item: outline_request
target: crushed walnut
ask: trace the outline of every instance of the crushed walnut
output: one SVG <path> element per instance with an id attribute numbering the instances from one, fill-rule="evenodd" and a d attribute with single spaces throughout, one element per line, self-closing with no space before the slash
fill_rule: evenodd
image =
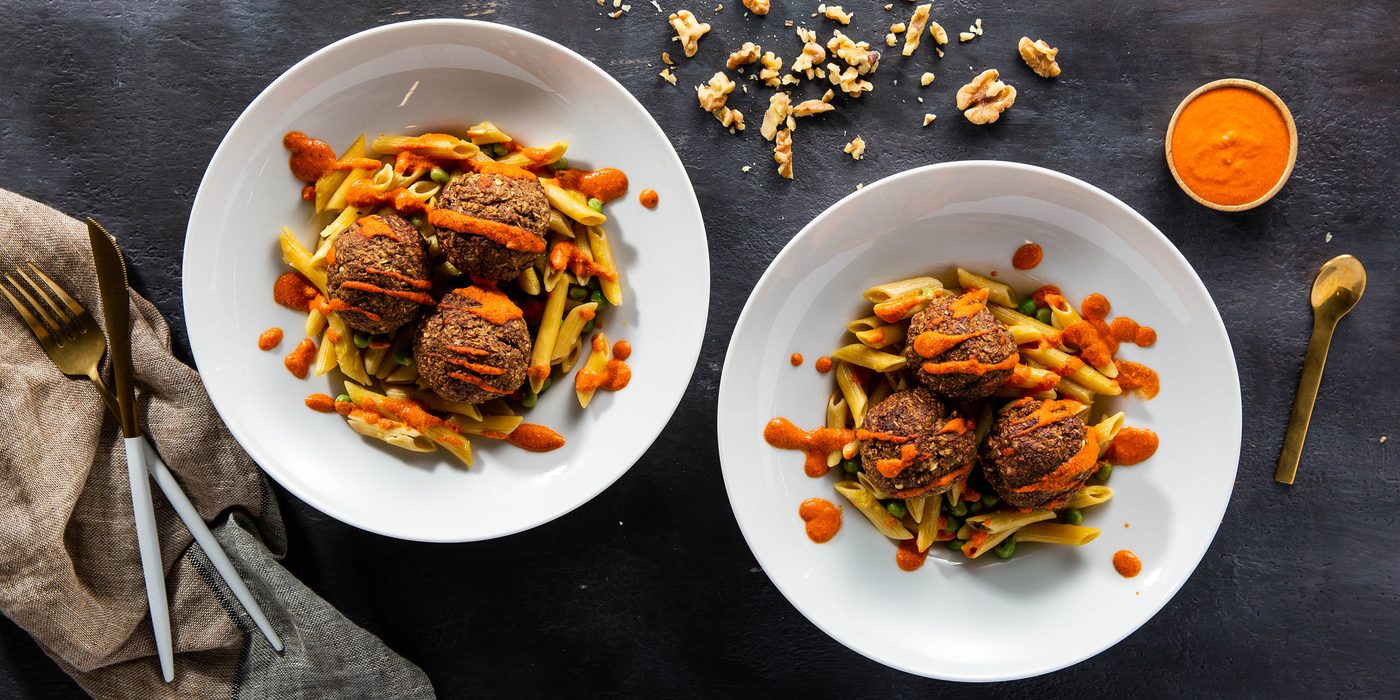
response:
<path id="1" fill-rule="evenodd" d="M 851 155 L 854 160 L 861 160 L 866 147 L 865 143 L 861 137 L 857 136 L 844 147 L 843 151 Z"/>
<path id="2" fill-rule="evenodd" d="M 671 65 L 675 65 L 669 56 L 669 52 L 663 52 L 661 56 L 662 56 L 662 60 L 664 64 Z"/>
<path id="3" fill-rule="evenodd" d="M 922 86 L 927 86 L 935 80 L 935 75 L 931 72 L 926 72 L 921 75 L 920 82 Z"/>
<path id="4" fill-rule="evenodd" d="M 817 99 L 811 99 L 798 104 L 792 110 L 792 115 L 796 117 L 806 117 L 825 112 L 833 111 L 835 107 L 827 102 Z"/>
<path id="5" fill-rule="evenodd" d="M 757 15 L 766 15 L 770 9 L 770 4 L 769 0 L 742 0 L 744 6 L 751 12 Z"/>
<path id="6" fill-rule="evenodd" d="M 890 33 L 900 33 L 904 32 L 906 28 L 905 24 L 901 22 L 898 22 L 891 25 L 890 29 Z"/>
<path id="7" fill-rule="evenodd" d="M 894 33 L 888 33 L 885 38 L 887 46 L 893 47 L 897 45 L 898 39 Z"/>
<path id="8" fill-rule="evenodd" d="M 1050 78 L 1057 76 L 1061 71 L 1056 60 L 1058 49 L 1050 47 L 1047 43 L 1042 40 L 1031 41 L 1028 37 L 1022 37 L 1018 44 L 1019 53 L 1028 66 L 1041 77 Z"/>
<path id="9" fill-rule="evenodd" d="M 813 79 L 816 67 L 826 58 L 826 52 L 818 43 L 810 42 L 804 45 L 802 54 L 795 59 L 791 67 L 792 72 L 804 72 L 809 80 Z"/>
<path id="10" fill-rule="evenodd" d="M 975 20 L 975 24 L 969 27 L 968 31 L 973 33 L 978 36 L 983 36 L 982 20 L 980 18 Z"/>
<path id="11" fill-rule="evenodd" d="M 932 4 L 916 5 L 913 15 L 908 24 L 908 28 L 905 38 L 905 43 L 902 53 L 906 56 L 912 55 L 919 45 L 921 40 L 921 36 L 928 19 Z"/>
<path id="12" fill-rule="evenodd" d="M 827 49 L 844 60 L 847 64 L 856 69 L 859 74 L 863 75 L 873 72 L 878 69 L 881 54 L 876 51 L 870 51 L 868 42 L 854 42 L 838 30 L 827 44 Z"/>
<path id="13" fill-rule="evenodd" d="M 781 86 L 781 82 L 778 76 L 782 66 L 782 60 L 776 56 L 772 51 L 768 51 L 759 59 L 763 67 L 758 74 L 758 79 L 762 81 L 768 86 L 776 88 Z"/>
<path id="14" fill-rule="evenodd" d="M 678 34 L 677 38 L 681 41 L 686 57 L 693 57 L 698 49 L 698 40 L 711 29 L 709 24 L 699 22 L 689 10 L 680 10 L 679 12 L 669 15 L 669 21 Z"/>
<path id="15" fill-rule="evenodd" d="M 828 6 L 824 4 L 818 6 L 818 12 L 827 18 L 837 21 L 844 25 L 848 25 L 853 17 L 853 13 L 848 13 L 844 12 L 842 6 Z"/>
<path id="16" fill-rule="evenodd" d="M 783 129 L 776 134 L 774 153 L 774 159 L 778 166 L 779 175 L 788 179 L 793 179 L 792 152 L 791 130 Z"/>
<path id="17" fill-rule="evenodd" d="M 858 97 L 862 94 L 873 89 L 873 85 L 868 81 L 860 79 L 860 75 L 856 68 L 848 66 L 844 72 L 834 62 L 826 65 L 828 76 L 831 83 L 838 86 L 845 93 L 853 97 Z"/>
<path id="18" fill-rule="evenodd" d="M 932 114 L 925 114 L 923 121 L 923 126 L 927 126 L 931 123 L 936 119 L 936 115 Z"/>
<path id="19" fill-rule="evenodd" d="M 999 72 L 994 69 L 989 69 L 976 77 L 968 84 L 959 89 L 957 96 L 957 108 L 963 111 L 967 119 L 975 124 L 986 124 L 996 122 L 1002 111 L 1013 105 L 1016 94 L 1015 88 L 998 80 Z"/>
<path id="20" fill-rule="evenodd" d="M 782 92 L 777 92 L 770 99 L 770 104 L 764 116 L 760 129 L 761 135 L 767 140 L 772 141 L 775 137 L 779 128 L 792 121 L 793 111 L 789 94 Z"/>
<path id="21" fill-rule="evenodd" d="M 670 68 L 666 68 L 661 71 L 658 75 L 673 85 L 677 85 L 677 79 L 675 75 L 671 73 Z"/>
<path id="22" fill-rule="evenodd" d="M 930 33 L 937 45 L 946 45 L 948 42 L 948 36 L 944 28 L 935 21 L 929 21 L 929 27 Z M 940 57 L 942 55 L 940 50 Z"/>
<path id="23" fill-rule="evenodd" d="M 730 54 L 726 63 L 726 67 L 731 70 L 735 69 L 742 65 L 746 65 L 758 61 L 761 55 L 761 51 L 760 46 L 750 42 L 746 42 L 740 49 Z"/>
<path id="24" fill-rule="evenodd" d="M 810 29 L 803 27 L 799 27 L 795 30 L 799 39 L 805 43 L 815 43 L 818 41 L 816 32 Z"/>
<path id="25" fill-rule="evenodd" d="M 961 42 L 965 42 L 970 41 L 975 38 L 976 35 L 970 32 L 960 32 L 959 36 Z"/>
<path id="26" fill-rule="evenodd" d="M 834 91 L 831 89 L 827 89 L 821 99 L 822 102 L 831 102 L 834 98 Z"/>
<path id="27" fill-rule="evenodd" d="M 724 127 L 740 131 L 744 130 L 743 118 L 741 113 L 726 106 L 728 92 L 732 92 L 736 85 L 722 72 L 716 72 L 707 85 L 696 86 L 697 96 L 701 107 L 712 114 L 721 122 Z"/>

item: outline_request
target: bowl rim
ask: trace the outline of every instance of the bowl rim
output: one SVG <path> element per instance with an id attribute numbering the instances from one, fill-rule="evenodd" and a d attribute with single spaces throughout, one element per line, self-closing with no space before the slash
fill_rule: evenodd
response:
<path id="1" fill-rule="evenodd" d="M 1288 180 L 1295 165 L 1298 147 L 1298 136 L 1295 121 L 1286 104 L 1272 91 L 1258 82 L 1240 78 L 1228 78 L 1213 81 L 1199 87 L 1186 96 L 1177 106 L 1167 126 L 1164 146 L 1168 168 L 1179 187 L 1195 201 L 1209 208 L 1225 212 L 1239 212 L 1255 208 L 1272 199 Z M 1244 204 L 1226 205 L 1215 203 L 1200 196 L 1184 182 L 1177 169 L 1172 151 L 1174 129 L 1180 115 L 1187 105 L 1206 92 L 1225 87 L 1238 87 L 1256 92 L 1273 104 L 1285 121 L 1289 135 L 1289 153 L 1287 166 L 1272 188 L 1255 200 Z"/>

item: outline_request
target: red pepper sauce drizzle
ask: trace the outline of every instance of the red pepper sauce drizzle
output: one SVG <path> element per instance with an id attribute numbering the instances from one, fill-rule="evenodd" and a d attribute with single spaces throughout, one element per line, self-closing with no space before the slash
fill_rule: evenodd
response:
<path id="1" fill-rule="evenodd" d="M 505 439 L 511 444 L 522 449 L 534 452 L 548 452 L 562 447 L 565 443 L 563 436 L 546 426 L 528 423 L 520 423 Z"/>
<path id="2" fill-rule="evenodd" d="M 299 131 L 290 131 L 283 138 L 283 147 L 293 152 L 289 158 L 289 166 L 294 176 L 301 181 L 312 184 L 325 175 L 336 170 L 350 170 L 358 168 L 377 168 L 381 165 L 377 160 L 366 158 L 353 158 L 338 160 L 329 145 L 322 141 L 311 138 Z"/>
<path id="3" fill-rule="evenodd" d="M 901 570 L 908 572 L 916 571 L 924 564 L 928 554 L 927 550 L 919 551 L 916 539 L 900 540 L 896 553 L 896 563 Z"/>
<path id="4" fill-rule="evenodd" d="M 1132 465 L 1137 464 L 1151 457 L 1156 451 L 1159 445 L 1159 439 L 1156 433 L 1148 429 L 1133 427 L 1123 427 L 1111 441 L 1103 456 L 1104 460 L 1116 465 Z"/>
<path id="5" fill-rule="evenodd" d="M 616 281 L 618 276 L 617 272 L 595 262 L 592 255 L 578 247 L 575 243 L 568 241 L 560 241 L 554 245 L 550 252 L 549 259 L 550 266 L 557 270 L 569 269 L 577 276 L 596 276 L 612 281 Z"/>
<path id="6" fill-rule="evenodd" d="M 779 449 L 800 450 L 807 454 L 803 469 L 807 475 L 815 478 L 825 475 L 830 469 L 826 462 L 829 453 L 840 449 L 855 438 L 855 432 L 849 429 L 821 428 L 810 431 L 803 431 L 786 419 L 779 417 L 769 422 L 764 429 L 764 439 L 770 445 Z"/>
<path id="7" fill-rule="evenodd" d="M 591 198 L 596 198 L 606 203 L 621 197 L 628 190 L 628 179 L 622 171 L 614 168 L 601 168 L 589 171 L 569 169 L 558 172 L 555 176 L 562 187 L 577 191 Z"/>

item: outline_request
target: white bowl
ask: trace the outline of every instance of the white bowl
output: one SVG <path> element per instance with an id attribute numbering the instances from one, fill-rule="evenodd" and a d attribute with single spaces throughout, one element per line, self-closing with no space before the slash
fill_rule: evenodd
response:
<path id="1" fill-rule="evenodd" d="M 624 88 L 591 62 L 558 44 L 510 27 L 466 20 L 426 20 L 384 26 L 343 39 L 302 60 L 264 90 L 233 125 L 208 166 L 193 207 L 186 239 L 183 280 L 186 320 L 194 356 L 215 406 L 235 437 L 270 475 L 303 501 L 347 523 L 392 537 L 428 541 L 467 541 L 503 536 L 546 522 L 583 504 L 618 478 L 639 458 L 663 428 L 683 395 L 701 346 L 708 307 L 708 252 L 700 210 L 684 168 L 661 129 Z M 526 418 L 564 434 L 566 447 L 539 455 L 486 439 L 472 439 L 477 464 L 467 471 L 444 452 L 420 456 L 358 436 L 338 416 L 313 413 L 301 403 L 311 393 L 341 394 L 337 373 L 301 381 L 283 368 L 282 358 L 303 336 L 304 315 L 273 304 L 271 290 L 276 276 L 290 269 L 281 262 L 277 234 L 287 224 L 308 244 L 315 236 L 309 225 L 310 206 L 298 198 L 302 185 L 290 174 L 281 137 L 296 129 L 344 150 L 358 134 L 410 134 L 465 127 L 489 119 L 529 146 L 569 139 L 568 159 L 575 165 L 620 167 L 630 178 L 630 192 L 606 208 L 625 291 L 624 305 L 605 314 L 607 337 L 631 341 L 633 382 L 619 393 L 600 392 L 586 411 L 579 409 L 569 381 L 557 381 Z M 287 331 L 282 347 L 266 354 L 255 347 L 258 334 L 274 325 Z M 660 206 L 647 211 L 635 199 L 644 187 L 660 193 Z"/>
<path id="2" fill-rule="evenodd" d="M 1074 178 L 1031 166 L 994 162 L 960 162 L 924 167 L 887 178 L 841 200 L 806 226 L 773 261 L 748 300 L 731 340 L 719 388 L 718 435 L 725 485 L 740 528 L 766 573 L 799 611 L 837 640 L 873 660 L 911 673 L 948 680 L 989 681 L 1023 678 L 1063 668 L 1100 652 L 1137 629 L 1168 601 L 1190 575 L 1210 544 L 1230 497 L 1238 459 L 1241 429 L 1240 393 L 1232 349 L 1217 310 L 1193 269 L 1157 228 L 1112 196 Z M 844 503 L 832 488 L 833 476 L 813 480 L 803 474 L 803 453 L 771 449 L 761 437 L 766 421 L 781 415 L 808 429 L 820 426 L 834 378 L 814 371 L 813 360 L 841 346 L 846 322 L 869 313 L 860 293 L 877 282 L 930 273 L 957 286 L 951 268 L 959 265 L 996 276 L 1026 293 L 1046 283 L 1057 284 L 1074 303 L 1094 291 L 1108 296 L 1114 311 L 1157 329 L 1158 341 L 1149 349 L 1124 345 L 1119 356 L 1151 366 L 1161 374 L 1162 390 L 1151 402 L 1124 397 L 1098 401 L 1126 411 L 1126 423 L 1158 432 L 1161 448 L 1151 460 L 1112 472 L 1113 500 L 1085 511 L 1085 525 L 1103 529 L 1102 536 L 1082 547 L 1022 544 L 1013 558 L 968 560 L 937 543 L 923 568 L 908 574 L 895 566 L 895 547 L 847 503 L 842 530 L 826 545 L 809 542 L 796 510 L 809 496 Z M 1044 262 L 1024 274 L 1011 269 L 1011 256 L 1028 239 L 1044 247 Z M 1116 574 L 1111 556 L 1122 548 L 1140 555 L 1144 570 L 1131 580 Z M 787 360 L 796 351 L 808 359 L 796 369 Z"/>

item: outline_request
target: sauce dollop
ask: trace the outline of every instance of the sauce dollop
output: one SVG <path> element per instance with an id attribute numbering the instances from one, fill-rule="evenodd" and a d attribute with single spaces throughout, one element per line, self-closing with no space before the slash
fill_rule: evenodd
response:
<path id="1" fill-rule="evenodd" d="M 639 196 L 639 203 L 643 206 L 649 209 L 655 208 L 659 201 L 659 194 L 653 189 L 644 189 Z"/>
<path id="2" fill-rule="evenodd" d="M 318 289 L 311 283 L 309 279 L 297 272 L 287 272 L 279 276 L 275 282 L 273 292 L 274 301 L 279 304 L 291 309 L 304 312 L 309 311 L 312 300 L 319 295 Z"/>
<path id="3" fill-rule="evenodd" d="M 798 512 L 799 516 L 805 523 L 806 534 L 813 543 L 824 543 L 832 539 L 840 529 L 842 524 L 842 508 L 822 498 L 809 498 L 801 503 Z"/>
<path id="4" fill-rule="evenodd" d="M 613 355 L 615 359 L 621 360 L 625 360 L 629 359 L 632 352 L 632 349 L 629 342 L 624 340 L 619 340 L 614 343 L 613 348 Z"/>
<path id="5" fill-rule="evenodd" d="M 1141 560 L 1132 552 L 1128 550 L 1120 550 L 1114 554 L 1112 559 L 1115 570 L 1125 578 L 1133 578 L 1141 572 L 1142 566 Z"/>
<path id="6" fill-rule="evenodd" d="M 528 423 L 520 423 L 506 438 L 509 443 L 525 450 L 535 452 L 548 452 L 562 447 L 565 443 L 563 436 L 546 426 Z"/>
<path id="7" fill-rule="evenodd" d="M 269 351 L 277 347 L 280 343 L 284 336 L 282 329 L 274 327 L 265 331 L 259 336 L 258 343 L 259 350 Z"/>
<path id="8" fill-rule="evenodd" d="M 1177 173 L 1188 188 L 1201 198 L 1218 205 L 1243 205 L 1257 200 L 1267 194 L 1281 179 L 1289 167 L 1290 137 L 1286 119 L 1272 102 L 1254 90 L 1238 87 L 1222 87 L 1200 94 L 1181 110 L 1171 135 L 1171 154 Z"/>
<path id="9" fill-rule="evenodd" d="M 902 571 L 915 571 L 923 565 L 928 555 L 927 551 L 919 551 L 916 539 L 907 539 L 899 542 L 896 554 L 896 563 Z"/>
<path id="10" fill-rule="evenodd" d="M 790 364 L 795 367 L 800 366 L 804 360 L 803 356 L 799 353 L 793 353 L 790 358 Z"/>
<path id="11" fill-rule="evenodd" d="M 1155 432 L 1149 429 L 1129 426 L 1122 428 L 1110 442 L 1102 458 L 1115 465 L 1132 465 L 1137 464 L 1151 457 L 1159 447 L 1159 438 Z"/>
<path id="12" fill-rule="evenodd" d="M 336 412 L 336 403 L 334 399 L 328 395 L 317 393 L 308 396 L 305 400 L 305 405 L 309 408 L 316 411 L 326 413 Z"/>
<path id="13" fill-rule="evenodd" d="M 1156 372 L 1150 368 L 1140 364 L 1122 360 L 1113 360 L 1119 374 L 1116 380 L 1123 391 L 1135 391 L 1142 399 L 1149 400 L 1155 397 L 1160 391 L 1160 380 Z"/>
<path id="14" fill-rule="evenodd" d="M 283 146 L 292 152 L 289 160 L 289 165 L 295 178 L 304 182 L 314 184 L 319 178 L 333 167 L 337 159 L 331 147 L 324 142 L 310 137 L 298 131 L 291 131 L 284 136 Z"/>
<path id="15" fill-rule="evenodd" d="M 311 362 L 317 351 L 315 343 L 309 338 L 304 338 L 293 351 L 284 358 L 284 366 L 295 376 L 299 379 L 305 379 L 308 373 Z"/>
<path id="16" fill-rule="evenodd" d="M 827 373 L 833 368 L 833 362 L 831 358 L 826 356 L 822 356 L 817 359 L 815 363 L 815 369 L 820 373 Z"/>
<path id="17" fill-rule="evenodd" d="M 591 198 L 596 198 L 606 203 L 622 196 L 628 190 L 628 179 L 623 171 L 606 167 L 588 171 L 573 169 L 567 169 L 556 173 L 555 177 L 563 187 L 577 191 Z"/>
<path id="18" fill-rule="evenodd" d="M 1032 243 L 1026 243 L 1017 250 L 1013 256 L 1012 261 L 1013 267 L 1018 270 L 1027 270 L 1032 269 L 1039 265 L 1043 258 L 1043 250 L 1038 244 Z"/>
<path id="19" fill-rule="evenodd" d="M 822 476 L 829 472 L 830 468 L 827 464 L 827 454 L 840 449 L 846 444 L 855 439 L 855 432 L 849 429 L 821 428 L 810 431 L 803 431 L 785 418 L 775 418 L 766 425 L 764 431 L 764 439 L 770 445 L 779 449 L 800 450 L 807 454 L 803 469 L 807 475 L 815 478 Z"/>

